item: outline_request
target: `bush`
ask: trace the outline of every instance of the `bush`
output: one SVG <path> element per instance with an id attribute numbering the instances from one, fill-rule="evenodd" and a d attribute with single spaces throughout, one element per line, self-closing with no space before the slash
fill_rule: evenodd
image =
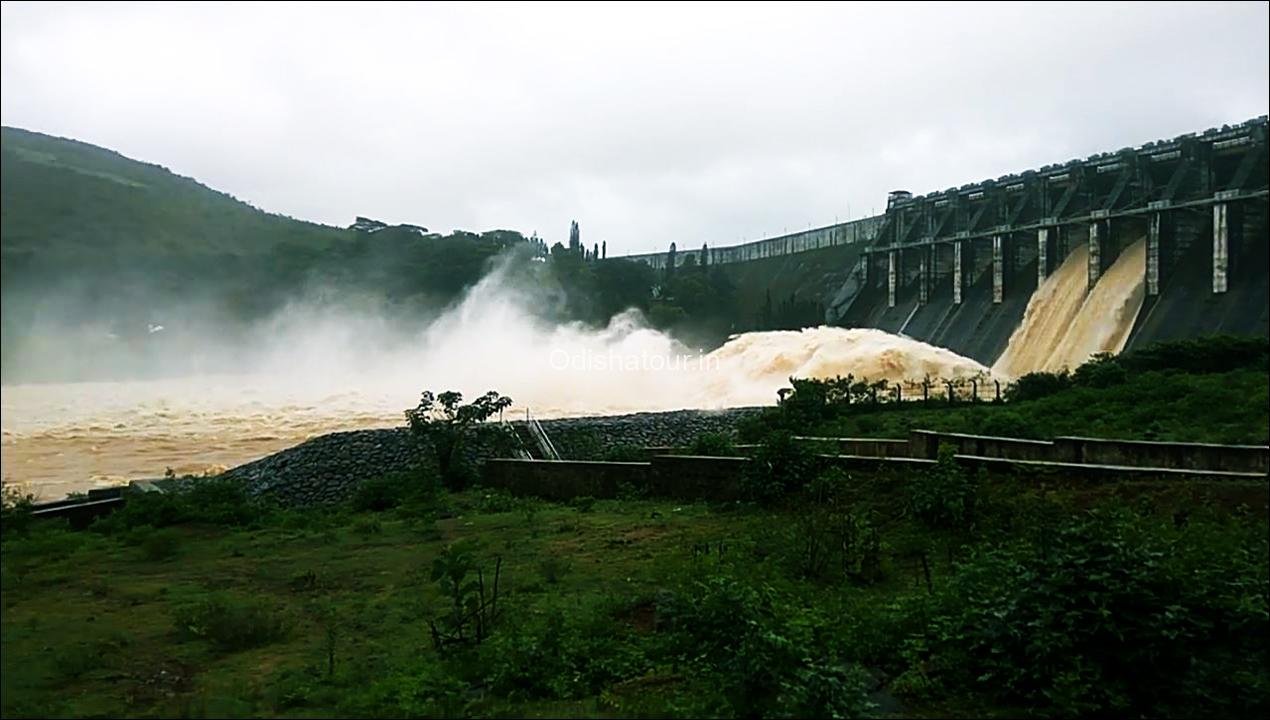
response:
<path id="1" fill-rule="evenodd" d="M 1068 389 L 1072 386 L 1071 375 L 1064 370 L 1056 373 L 1050 372 L 1035 372 L 1026 374 L 1020 377 L 1004 391 L 1004 396 L 1007 401 L 1016 402 L 1032 400 L 1053 395 Z"/>
<path id="2" fill-rule="evenodd" d="M 1270 710 L 1270 680 L 1261 670 L 1270 660 L 1264 639 L 1270 630 L 1265 530 L 1236 531 L 1223 524 L 1193 520 L 1179 529 L 1171 519 L 1143 518 L 1121 508 L 1098 510 L 1065 524 L 1056 534 L 1037 543 L 1016 541 L 980 552 L 964 565 L 938 598 L 938 611 L 930 623 L 929 654 L 936 678 L 951 686 L 986 691 L 1000 699 L 1066 715 L 1171 716 L 1254 716 Z"/>
<path id="3" fill-rule="evenodd" d="M 807 487 L 807 504 L 799 509 L 788 529 L 789 542 L 798 574 L 805 578 L 847 579 L 862 584 L 872 584 L 881 578 L 881 546 L 880 535 L 869 512 L 850 503 L 848 496 L 850 477 L 839 468 L 831 468 L 816 477 Z"/>
<path id="4" fill-rule="evenodd" d="M 988 435 L 1016 438 L 1039 438 L 1042 434 L 1034 425 L 1017 412 L 1004 408 L 994 408 L 990 411 L 985 413 L 985 417 L 979 427 L 978 432 Z"/>
<path id="5" fill-rule="evenodd" d="M 568 504 L 580 513 L 588 513 L 593 510 L 596 500 L 593 496 L 580 496 L 571 499 Z"/>
<path id="6" fill-rule="evenodd" d="M 604 451 L 600 458 L 607 462 L 644 462 L 648 460 L 646 450 L 638 446 L 622 444 L 611 447 Z"/>
<path id="7" fill-rule="evenodd" d="M 557 556 L 552 555 L 543 559 L 540 563 L 540 570 L 544 580 L 549 584 L 555 585 L 570 571 L 571 567 L 568 562 Z"/>
<path id="8" fill-rule="evenodd" d="M 770 504 L 804 487 L 815 475 L 818 463 L 814 455 L 806 448 L 797 443 L 790 434 L 783 432 L 774 432 L 767 437 L 748 466 L 741 484 L 743 494 L 748 500 L 765 504 Z"/>
<path id="9" fill-rule="evenodd" d="M 338 692 L 338 699 L 341 717 L 466 717 L 468 684 L 447 672 L 444 666 L 429 658 L 421 657 L 408 666 L 374 678 L 364 686 Z M 297 703 L 296 698 L 303 700 L 318 683 L 315 678 L 297 683 L 291 698 L 283 698 L 286 702 L 275 706 L 278 710 Z"/>
<path id="10" fill-rule="evenodd" d="M 668 646 L 679 662 L 706 676 L 709 684 L 721 691 L 729 715 L 769 717 L 863 717 L 872 706 L 867 698 L 865 674 L 857 667 L 841 662 L 825 641 L 828 622 L 813 612 L 784 600 L 771 586 L 751 585 L 726 576 L 714 576 L 695 583 L 671 599 L 664 609 L 673 635 Z"/>
<path id="11" fill-rule="evenodd" d="M 377 517 L 361 517 L 354 522 L 351 529 L 355 533 L 367 537 L 374 535 L 381 534 L 383 530 L 382 525 Z"/>
<path id="12" fill-rule="evenodd" d="M 687 448 L 688 454 L 705 456 L 728 457 L 737 455 L 736 449 L 730 435 L 723 433 L 703 433 L 696 436 L 694 440 Z"/>
<path id="13" fill-rule="evenodd" d="M 1124 366 L 1116 356 L 1110 353 L 1098 353 L 1076 369 L 1072 376 L 1072 381 L 1074 385 L 1082 387 L 1099 388 L 1106 388 L 1122 384 L 1128 380 L 1128 374 Z"/>
<path id="14" fill-rule="evenodd" d="M 183 637 L 207 640 L 220 650 L 228 652 L 243 650 L 264 645 L 280 639 L 286 635 L 286 626 L 281 616 L 272 608 L 257 600 L 242 598 L 220 593 L 212 593 L 203 599 L 178 608 L 174 615 L 178 631 Z"/>
<path id="15" fill-rule="evenodd" d="M 241 527 L 256 524 L 265 516 L 267 508 L 247 494 L 245 487 L 239 482 L 226 479 L 210 478 L 191 482 L 187 489 L 170 492 L 144 492 L 130 493 L 123 507 L 94 523 L 93 528 L 105 534 L 114 534 L 145 526 L 160 528 L 186 523 L 203 523 L 222 526 Z"/>
<path id="16" fill-rule="evenodd" d="M 487 514 L 510 512 L 522 509 L 539 501 L 533 499 L 516 497 L 503 489 L 474 487 L 471 493 L 472 498 L 470 504 L 473 510 L 480 513 Z"/>
<path id="17" fill-rule="evenodd" d="M 483 665 L 490 668 L 486 679 L 492 690 L 516 700 L 543 698 L 569 699 L 591 696 L 617 681 L 641 676 L 653 666 L 630 629 L 616 622 L 611 615 L 597 605 L 580 610 L 553 608 L 543 616 L 496 637 L 482 647 Z"/>
<path id="18" fill-rule="evenodd" d="M 181 537 L 179 533 L 171 529 L 157 529 L 144 527 L 134 529 L 132 541 L 138 546 L 142 557 L 149 561 L 159 561 L 171 559 L 180 552 Z"/>
<path id="19" fill-rule="evenodd" d="M 0 485 L 0 536 L 7 537 L 14 534 L 25 533 L 29 527 L 32 520 L 31 510 L 35 499 L 33 494 L 24 492 L 9 484 Z"/>
<path id="20" fill-rule="evenodd" d="M 956 450 L 951 444 L 940 444 L 936 465 L 929 470 L 915 475 L 909 483 L 909 506 L 916 517 L 929 527 L 936 528 L 967 529 L 971 524 L 975 503 L 977 485 L 955 459 Z"/>
<path id="21" fill-rule="evenodd" d="M 406 495 L 408 489 L 399 476 L 385 476 L 364 481 L 357 488 L 350 501 L 353 511 L 359 511 L 381 512 L 397 507 Z"/>
<path id="22" fill-rule="evenodd" d="M 193 482 L 187 491 L 178 495 L 179 500 L 187 509 L 190 521 L 218 525 L 241 527 L 250 525 L 259 521 L 264 514 L 265 508 L 248 494 L 243 483 L 229 479 L 209 478 Z"/>
<path id="23" fill-rule="evenodd" d="M 1218 373 L 1244 369 L 1265 370 L 1270 353 L 1270 343 L 1265 336 L 1240 336 L 1217 335 L 1185 340 L 1159 343 L 1123 354 L 1118 358 L 1125 368 L 1133 372 L 1158 371 L 1180 371 L 1190 373 Z"/>

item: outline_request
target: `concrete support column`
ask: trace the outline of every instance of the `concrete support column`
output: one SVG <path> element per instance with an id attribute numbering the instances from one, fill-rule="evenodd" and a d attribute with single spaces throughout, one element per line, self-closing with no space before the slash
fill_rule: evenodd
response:
<path id="1" fill-rule="evenodd" d="M 1003 237 L 995 234 L 992 238 L 992 261 L 993 283 L 993 304 L 999 304 L 1003 301 L 1004 289 L 1004 266 Z"/>
<path id="2" fill-rule="evenodd" d="M 1088 254 L 1088 280 L 1087 289 L 1093 289 L 1101 275 L 1102 270 L 1101 259 L 1101 249 L 1104 238 L 1104 224 L 1098 221 L 1090 222 L 1089 229 Z"/>
<path id="3" fill-rule="evenodd" d="M 1049 254 L 1048 250 L 1050 242 L 1051 228 L 1040 228 L 1037 232 L 1037 249 L 1038 253 L 1037 258 L 1038 262 L 1037 267 L 1037 287 L 1039 288 L 1049 274 Z"/>
<path id="4" fill-rule="evenodd" d="M 958 240 L 953 243 L 953 300 L 954 304 L 961 304 L 962 300 L 962 290 L 964 274 L 963 269 L 963 241 Z"/>
<path id="5" fill-rule="evenodd" d="M 897 275 L 898 271 L 897 266 L 898 262 L 896 249 L 888 251 L 888 265 L 887 288 L 888 307 L 895 307 L 896 303 Z"/>
<path id="6" fill-rule="evenodd" d="M 1160 256 L 1161 235 L 1163 220 L 1163 212 L 1156 212 L 1151 215 L 1149 219 L 1146 252 L 1146 262 L 1145 291 L 1147 296 L 1158 296 L 1160 288 L 1160 266 L 1159 262 Z"/>
<path id="7" fill-rule="evenodd" d="M 1229 239 L 1230 229 L 1228 204 L 1223 202 L 1213 205 L 1213 242 L 1212 265 L 1212 290 L 1214 294 L 1225 293 L 1228 288 L 1229 254 Z"/>
<path id="8" fill-rule="evenodd" d="M 929 300 L 931 268 L 931 254 L 934 246 L 922 248 L 919 263 L 919 304 L 923 305 L 927 304 Z"/>

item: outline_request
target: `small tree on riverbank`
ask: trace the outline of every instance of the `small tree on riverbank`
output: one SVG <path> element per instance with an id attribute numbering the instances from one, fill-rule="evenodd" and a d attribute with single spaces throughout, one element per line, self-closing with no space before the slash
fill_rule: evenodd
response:
<path id="1" fill-rule="evenodd" d="M 488 419 L 511 405 L 512 400 L 492 390 L 468 404 L 462 404 L 462 394 L 455 391 L 448 391 L 435 395 L 430 391 L 424 391 L 417 407 L 405 411 L 406 418 L 413 435 L 430 444 L 434 452 L 440 477 L 445 486 L 452 490 L 461 490 L 466 484 L 466 470 L 461 453 L 463 442 L 475 425 Z"/>

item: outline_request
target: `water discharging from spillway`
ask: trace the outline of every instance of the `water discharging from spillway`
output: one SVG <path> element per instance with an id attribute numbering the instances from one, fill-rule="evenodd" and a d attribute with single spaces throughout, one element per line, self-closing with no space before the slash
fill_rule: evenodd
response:
<path id="1" fill-rule="evenodd" d="M 1073 369 L 1098 352 L 1120 352 L 1127 341 L 1144 298 L 1145 239 L 1139 239 L 1126 248 L 1088 292 L 1088 248 L 1084 243 L 1076 246 L 1059 267 L 1042 283 L 1030 300 L 1021 323 L 1011 336 L 1006 350 L 991 368 L 994 374 L 1006 377 L 1017 377 L 1028 372 Z"/>
<path id="2" fill-rule="evenodd" d="M 850 375 L 871 381 L 914 382 L 956 380 L 991 374 L 1003 377 L 1076 366 L 1094 352 L 1121 350 L 1143 299 L 1144 241 L 1127 248 L 1092 290 L 1086 294 L 1087 250 L 1079 245 L 1035 293 L 1006 351 L 992 370 L 947 350 L 874 329 L 815 328 L 740 334 L 710 353 L 700 353 L 645 325 L 637 312 L 618 315 L 606 328 L 545 324 L 526 310 L 536 299 L 517 292 L 494 271 L 418 337 L 385 339 L 383 343 L 349 341 L 348 328 L 366 325 L 366 318 L 307 315 L 277 323 L 277 338 L 238 373 L 151 380 L 6 386 L 3 393 L 3 476 L 49 497 L 134 478 L 160 476 L 168 466 L 179 473 L 196 473 L 239 464 L 331 431 L 401 425 L 402 411 L 415 403 L 421 390 L 459 389 L 469 397 L 493 388 L 514 398 L 518 413 L 527 408 L 542 417 L 772 404 L 791 376 L 819 378 Z"/>
<path id="3" fill-rule="evenodd" d="M 517 407 L 543 417 L 773 404 L 790 377 L 828 377 L 851 374 L 858 379 L 904 381 L 965 379 L 987 373 L 987 367 L 949 351 L 878 330 L 819 327 L 804 330 L 745 333 L 708 354 L 696 354 L 627 314 L 600 331 L 575 325 L 541 327 L 496 296 L 481 299 L 477 293 L 448 319 L 443 318 L 426 334 L 416 351 L 384 357 L 355 357 L 352 362 L 313 368 L 294 360 L 283 369 L 267 368 L 255 373 L 141 381 L 6 386 L 3 397 L 3 472 L 6 482 L 20 482 L 47 498 L 136 478 L 161 476 L 167 466 L 179 473 L 198 473 L 240 464 L 331 431 L 401 425 L 402 410 L 415 402 L 421 389 L 459 389 L 469 396 L 494 388 L 514 398 Z"/>

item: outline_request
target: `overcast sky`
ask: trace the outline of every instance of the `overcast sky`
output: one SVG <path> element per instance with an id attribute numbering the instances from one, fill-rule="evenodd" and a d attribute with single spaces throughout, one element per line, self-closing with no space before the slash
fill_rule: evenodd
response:
<path id="1" fill-rule="evenodd" d="M 436 5 L 68 5 L 3 3 L 2 124 L 80 139 L 189 175 L 269 211 L 346 227 L 356 215 L 425 225 L 433 230 L 510 228 L 566 241 L 570 219 L 579 220 L 585 244 L 607 239 L 611 254 L 740 241 L 866 215 L 884 206 L 886 191 L 900 187 L 920 193 L 1267 114 L 1270 77 L 1267 3 L 1040 5 L 813 5 L 728 6 Z"/>

